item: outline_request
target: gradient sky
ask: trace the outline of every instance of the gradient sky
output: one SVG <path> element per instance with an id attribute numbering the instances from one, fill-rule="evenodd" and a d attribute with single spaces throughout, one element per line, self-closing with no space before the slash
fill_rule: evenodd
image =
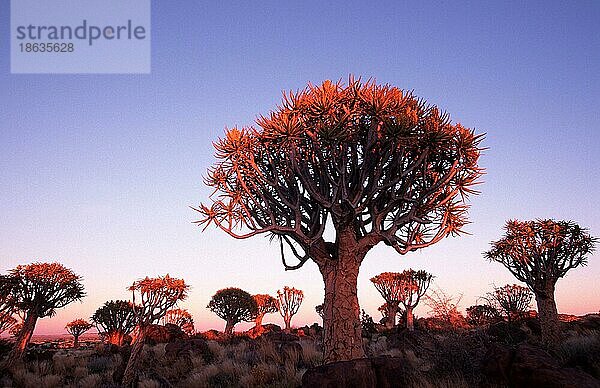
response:
<path id="1" fill-rule="evenodd" d="M 401 256 L 381 245 L 370 251 L 359 273 L 360 306 L 379 320 L 378 306 L 384 302 L 368 279 L 381 272 L 423 268 L 436 275 L 434 286 L 454 295 L 462 294 L 462 310 L 496 285 L 516 282 L 505 268 L 481 258 L 491 241 L 500 237 L 505 219 L 547 217 L 573 220 L 600 236 L 600 169 L 600 109 L 600 2 L 487 2 L 420 4 L 413 2 L 338 2 L 305 1 L 288 4 L 272 1 L 250 2 L 240 6 L 194 1 L 182 2 L 152 1 L 152 71 L 150 75 L 11 75 L 9 60 L 9 1 L 0 3 L 0 235 L 0 272 L 36 260 L 57 260 L 83 276 L 88 297 L 38 322 L 37 334 L 63 333 L 65 323 L 77 317 L 87 318 L 107 299 L 129 298 L 126 288 L 136 278 L 166 274 L 183 277 L 192 287 L 189 299 L 181 305 L 192 312 L 198 329 L 222 328 L 224 323 L 204 307 L 217 289 L 233 285 L 254 293 L 272 293 L 287 284 L 302 289 L 307 297 L 293 323 L 299 325 L 319 321 L 313 307 L 323 299 L 323 283 L 315 264 L 308 263 L 298 271 L 284 272 L 276 246 L 261 237 L 239 242 L 214 229 L 203 233 L 191 223 L 198 216 L 187 206 L 196 205 L 210 194 L 201 179 L 213 160 L 211 144 L 227 126 L 252 124 L 257 115 L 273 109 L 283 90 L 302 88 L 309 81 L 346 78 L 350 72 L 408 89 L 449 111 L 454 121 L 488 134 L 481 163 L 488 171 L 480 195 L 472 200 L 470 236 L 446 240 L 419 252 Z M 600 256 L 597 252 L 586 267 L 574 270 L 556 286 L 559 312 L 581 314 L 600 310 Z M 416 315 L 426 315 L 428 307 L 420 306 Z M 281 324 L 278 314 L 264 319 Z"/>

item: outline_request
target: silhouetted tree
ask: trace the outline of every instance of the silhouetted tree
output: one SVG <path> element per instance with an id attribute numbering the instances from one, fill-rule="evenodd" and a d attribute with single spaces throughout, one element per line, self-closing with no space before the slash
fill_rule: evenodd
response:
<path id="1" fill-rule="evenodd" d="M 514 220 L 508 221 L 505 227 L 505 235 L 499 240 L 492 243 L 492 248 L 484 254 L 487 259 L 501 263 L 520 281 L 524 283 L 533 291 L 536 299 L 543 341 L 547 344 L 556 343 L 560 336 L 558 315 L 554 295 L 556 282 L 572 269 L 586 264 L 588 256 L 594 251 L 595 245 L 598 240 L 590 235 L 587 230 L 570 221 L 548 220 L 522 221 Z"/>
<path id="2" fill-rule="evenodd" d="M 83 319 L 77 319 L 70 322 L 65 326 L 66 331 L 73 336 L 74 339 L 73 344 L 73 348 L 79 348 L 79 337 L 88 330 L 94 326 Z"/>
<path id="3" fill-rule="evenodd" d="M 525 287 L 514 284 L 512 285 L 506 285 L 502 287 L 494 287 L 493 291 L 487 294 L 484 298 L 490 306 L 493 306 L 496 310 L 504 315 L 509 323 L 516 319 L 521 318 L 525 312 L 529 310 L 533 295 L 531 291 L 526 287 Z"/>
<path id="4" fill-rule="evenodd" d="M 136 376 L 139 359 L 145 340 L 147 329 L 149 325 L 158 323 L 161 318 L 178 302 L 186 299 L 189 288 L 183 279 L 172 278 L 168 274 L 163 277 L 151 278 L 147 277 L 133 283 L 129 288 L 132 293 L 132 304 L 134 311 L 136 326 L 136 333 L 135 338 L 132 344 L 131 354 L 124 373 L 122 381 L 123 386 L 128 387 L 132 385 Z"/>
<path id="5" fill-rule="evenodd" d="M 285 326 L 285 331 L 290 333 L 291 327 L 291 319 L 298 311 L 302 302 L 304 296 L 302 291 L 297 289 L 285 286 L 283 291 L 279 290 L 277 292 L 277 301 L 278 309 L 280 314 L 284 320 Z"/>
<path id="6" fill-rule="evenodd" d="M 162 319 L 162 325 L 171 324 L 176 325 L 182 329 L 182 331 L 189 335 L 193 335 L 195 331 L 194 326 L 194 322 L 192 317 L 190 313 L 185 309 L 172 309 L 167 311 L 165 315 Z"/>
<path id="7" fill-rule="evenodd" d="M 122 300 L 112 301 L 104 302 L 104 305 L 97 309 L 91 318 L 91 320 L 95 325 L 99 333 L 106 342 L 119 346 L 123 346 L 125 337 L 132 332 L 136 324 L 134 310 L 131 302 Z"/>
<path id="8" fill-rule="evenodd" d="M 496 308 L 488 304 L 481 305 L 475 305 L 471 306 L 466 309 L 467 314 L 466 318 L 468 323 L 473 326 L 483 326 L 492 324 L 497 322 L 501 320 L 502 318 L 500 314 Z"/>
<path id="9" fill-rule="evenodd" d="M 400 275 L 400 285 L 402 289 L 399 301 L 404 307 L 406 314 L 406 326 L 409 331 L 414 331 L 414 318 L 413 311 L 427 291 L 434 276 L 423 270 L 415 271 L 410 269 L 403 271 Z"/>
<path id="10" fill-rule="evenodd" d="M 315 308 L 316 313 L 321 317 L 322 320 L 324 317 L 324 313 L 323 304 L 322 304 L 315 306 Z"/>
<path id="11" fill-rule="evenodd" d="M 255 295 L 252 295 L 257 305 L 257 312 L 256 316 L 254 320 L 256 328 L 261 328 L 264 315 L 274 313 L 278 311 L 277 300 L 273 297 L 269 295 L 265 294 L 259 294 Z"/>
<path id="12" fill-rule="evenodd" d="M 38 319 L 55 315 L 56 310 L 84 297 L 85 293 L 80 277 L 59 263 L 34 263 L 26 265 L 20 265 L 10 271 L 8 275 L 11 279 L 10 296 L 12 307 L 24 313 L 24 320 L 20 330 L 16 337 L 15 343 L 3 368 L 10 368 L 17 362 L 21 360 L 35 328 Z"/>
<path id="13" fill-rule="evenodd" d="M 236 324 L 243 321 L 252 321 L 258 312 L 258 307 L 254 298 L 247 292 L 238 288 L 232 287 L 218 290 L 212 298 L 207 307 L 213 312 L 226 321 L 226 325 L 224 331 L 225 335 L 231 335 Z"/>
<path id="14" fill-rule="evenodd" d="M 466 197 L 483 172 L 478 166 L 482 136 L 458 124 L 452 124 L 447 114 L 408 93 L 388 85 L 379 85 L 372 81 L 364 83 L 351 78 L 347 86 L 326 81 L 320 86 L 310 85 L 300 92 L 286 94 L 281 106 L 267 116 L 258 118 L 258 128 L 229 129 L 224 138 L 215 143 L 217 162 L 209 171 L 205 182 L 216 190 L 209 206 L 202 204 L 197 210 L 203 215 L 198 224 L 214 224 L 235 238 L 248 238 L 264 232 L 280 239 L 283 265 L 289 270 L 296 269 L 311 259 L 317 264 L 325 282 L 324 319 L 324 363 L 364 357 L 357 293 L 357 278 L 360 266 L 368 251 L 382 242 L 402 254 L 432 245 L 449 235 L 459 235 L 467 221 Z M 284 242 L 298 260 L 298 264 L 289 264 L 284 255 Z"/>
<path id="15" fill-rule="evenodd" d="M 390 329 L 394 327 L 396 322 L 396 317 L 398 310 L 398 305 L 401 298 L 401 293 L 404 292 L 400 280 L 400 273 L 392 272 L 384 272 L 370 279 L 378 291 L 385 300 L 385 304 L 380 307 L 380 310 L 384 318 L 386 327 Z M 386 310 L 382 312 L 381 307 Z"/>

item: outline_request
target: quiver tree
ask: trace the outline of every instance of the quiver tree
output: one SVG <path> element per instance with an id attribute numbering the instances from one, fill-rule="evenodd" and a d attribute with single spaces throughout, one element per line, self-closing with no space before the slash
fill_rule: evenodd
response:
<path id="1" fill-rule="evenodd" d="M 398 310 L 398 306 L 403 290 L 400 281 L 400 273 L 390 272 L 384 272 L 370 279 L 378 291 L 385 300 L 385 304 L 380 307 L 379 310 L 384 318 L 386 327 L 390 329 L 394 327 L 396 322 L 396 317 Z"/>
<path id="2" fill-rule="evenodd" d="M 136 324 L 134 310 L 131 302 L 121 300 L 111 301 L 104 302 L 104 305 L 97 309 L 91 318 L 102 338 L 109 343 L 119 346 L 123 346 L 125 337 L 132 332 Z"/>
<path id="3" fill-rule="evenodd" d="M 274 313 L 278 311 L 277 300 L 273 297 L 267 294 L 258 294 L 253 296 L 257 306 L 257 312 L 254 320 L 256 329 L 261 328 L 264 315 Z"/>
<path id="4" fill-rule="evenodd" d="M 494 287 L 493 291 L 488 293 L 484 298 L 490 306 L 492 306 L 506 318 L 509 323 L 510 323 L 523 317 L 524 313 L 529 310 L 533 296 L 531 291 L 526 287 L 525 287 L 514 284 L 512 285 L 506 285 L 502 287 Z"/>
<path id="5" fill-rule="evenodd" d="M 286 332 L 290 332 L 291 328 L 291 319 L 298 311 L 302 302 L 304 295 L 302 291 L 297 289 L 285 286 L 283 291 L 279 290 L 277 292 L 277 302 L 278 310 L 283 319 L 284 319 L 285 329 Z"/>
<path id="6" fill-rule="evenodd" d="M 77 319 L 70 322 L 65 326 L 66 331 L 73 336 L 74 340 L 73 341 L 73 348 L 79 348 L 79 337 L 93 327 L 93 325 L 83 319 Z"/>
<path id="7" fill-rule="evenodd" d="M 231 335 L 236 324 L 243 321 L 251 321 L 256 317 L 258 310 L 257 304 L 254 298 L 247 292 L 238 288 L 231 287 L 219 290 L 213 296 L 207 307 L 219 317 L 226 321 L 226 325 L 224 331 L 225 335 Z"/>
<path id="8" fill-rule="evenodd" d="M 432 245 L 449 235 L 458 235 L 467 221 L 466 197 L 482 173 L 478 165 L 482 136 L 458 124 L 452 124 L 448 115 L 414 96 L 395 87 L 350 79 L 348 85 L 326 81 L 320 86 L 310 85 L 300 92 L 285 94 L 281 107 L 257 120 L 258 127 L 226 130 L 226 136 L 215 143 L 217 163 L 209 170 L 206 183 L 215 189 L 209 204 L 201 204 L 196 210 L 201 213 L 200 225 L 213 224 L 234 237 L 242 239 L 265 233 L 279 239 L 284 267 L 289 270 L 297 269 L 310 260 L 317 264 L 325 282 L 324 317 L 324 363 L 364 357 L 357 293 L 357 278 L 360 266 L 368 251 L 381 242 L 403 254 Z M 290 264 L 284 254 L 284 244 L 299 262 Z"/>
<path id="9" fill-rule="evenodd" d="M 475 305 L 471 306 L 466 309 L 467 317 L 466 315 L 467 323 L 473 326 L 484 326 L 499 322 L 502 318 L 500 314 L 496 308 L 488 304 L 483 304 L 481 305 Z"/>
<path id="10" fill-rule="evenodd" d="M 12 277 L 5 275 L 0 275 L 0 334 L 6 331 L 10 331 L 18 325 L 18 321 L 14 316 L 16 312 L 14 297 L 12 290 L 12 288 L 16 283 Z"/>
<path id="11" fill-rule="evenodd" d="M 548 220 L 522 221 L 514 220 L 508 221 L 505 227 L 505 235 L 499 240 L 492 243 L 492 248 L 483 254 L 487 259 L 501 263 L 520 281 L 526 284 L 534 293 L 537 304 L 542 336 L 542 340 L 549 345 L 557 342 L 560 336 L 559 320 L 554 295 L 556 282 L 567 274 L 569 270 L 586 264 L 588 256 L 594 251 L 597 238 L 591 236 L 588 231 L 571 221 Z"/>
<path id="12" fill-rule="evenodd" d="M 81 282 L 81 277 L 59 263 L 34 263 L 26 265 L 20 265 L 9 271 L 11 304 L 14 309 L 23 312 L 24 318 L 22 325 L 15 339 L 15 343 L 4 366 L 5 368 L 9 368 L 21 359 L 34 331 L 38 319 L 55 315 L 57 309 L 62 308 L 76 300 L 81 300 L 85 295 L 83 286 Z"/>
<path id="13" fill-rule="evenodd" d="M 134 313 L 136 326 L 136 333 L 131 352 L 123 377 L 122 385 L 128 387 L 132 385 L 135 379 L 139 357 L 143 348 L 148 327 L 152 324 L 156 324 L 166 313 L 170 309 L 178 302 L 186 299 L 189 288 L 183 279 L 173 278 L 167 274 L 163 277 L 152 278 L 146 277 L 135 282 L 128 288 L 132 293 L 132 305 Z"/>
<path id="14" fill-rule="evenodd" d="M 425 295 L 434 276 L 423 270 L 415 271 L 410 269 L 403 271 L 400 275 L 400 283 L 402 291 L 400 295 L 399 303 L 403 305 L 406 313 L 406 326 L 409 331 L 414 331 L 414 318 L 413 311 L 417 306 L 422 297 Z"/>
<path id="15" fill-rule="evenodd" d="M 182 329 L 182 331 L 189 335 L 193 335 L 195 331 L 194 326 L 194 322 L 192 317 L 190 313 L 185 309 L 172 309 L 166 312 L 166 313 L 162 319 L 162 325 L 170 324 L 175 325 Z"/>

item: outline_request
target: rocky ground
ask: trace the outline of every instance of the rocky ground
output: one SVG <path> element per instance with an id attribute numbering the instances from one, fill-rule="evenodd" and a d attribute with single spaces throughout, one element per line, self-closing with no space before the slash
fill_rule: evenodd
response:
<path id="1" fill-rule="evenodd" d="M 489 327 L 471 328 L 445 327 L 429 320 L 419 320 L 415 332 L 398 329 L 386 331 L 376 327 L 365 331 L 365 347 L 370 358 L 321 366 L 321 328 L 316 325 L 294 330 L 293 334 L 285 334 L 276 325 L 266 325 L 261 330 L 226 338 L 220 332 L 212 331 L 189 337 L 175 327 L 155 326 L 147 340 L 139 373 L 139 387 L 327 387 L 345 386 L 366 387 L 508 387 L 600 387 L 600 315 L 589 315 L 563 322 L 565 340 L 554 349 L 546 349 L 539 343 L 539 327 L 535 318 L 527 318 L 512 326 L 502 322 Z M 122 375 L 130 348 L 90 343 L 78 350 L 52 348 L 35 344 L 28 352 L 26 364 L 12 375 L 0 377 L 0 387 L 119 387 L 116 383 Z"/>

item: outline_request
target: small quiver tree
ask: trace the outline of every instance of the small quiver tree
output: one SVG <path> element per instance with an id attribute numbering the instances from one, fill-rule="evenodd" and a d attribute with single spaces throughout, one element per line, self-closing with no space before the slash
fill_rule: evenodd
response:
<path id="1" fill-rule="evenodd" d="M 170 324 L 175 325 L 182 329 L 182 331 L 188 335 L 193 335 L 195 331 L 194 326 L 194 322 L 192 317 L 190 313 L 185 309 L 178 309 L 170 309 L 162 319 L 162 325 Z"/>
<path id="2" fill-rule="evenodd" d="M 472 326 L 476 327 L 483 326 L 487 326 L 502 320 L 501 315 L 496 308 L 488 304 L 482 304 L 480 305 L 475 305 L 471 306 L 466 309 L 467 317 L 466 315 L 467 322 Z"/>
<path id="3" fill-rule="evenodd" d="M 557 281 L 566 275 L 570 270 L 586 264 L 588 256 L 592 254 L 598 239 L 590 235 L 587 230 L 571 221 L 557 221 L 550 219 L 545 220 L 525 221 L 511 220 L 506 223 L 504 236 L 496 242 L 492 242 L 492 248 L 483 254 L 488 260 L 498 262 L 505 266 L 518 280 L 524 283 L 533 291 L 537 303 L 542 339 L 548 345 L 556 344 L 560 338 L 560 328 L 554 293 Z"/>
<path id="4" fill-rule="evenodd" d="M 289 333 L 291 329 L 291 319 L 298 311 L 302 302 L 304 296 L 302 291 L 297 289 L 285 286 L 283 291 L 279 290 L 277 292 L 277 301 L 278 309 L 280 314 L 284 320 L 285 327 L 285 331 Z"/>
<path id="5" fill-rule="evenodd" d="M 532 292 L 526 287 L 525 287 L 514 284 L 500 287 L 494 287 L 493 291 L 487 294 L 484 298 L 489 305 L 493 307 L 505 317 L 509 323 L 511 323 L 522 318 L 529 309 L 533 296 Z"/>
<path id="6" fill-rule="evenodd" d="M 152 324 L 156 324 L 166 313 L 170 309 L 178 302 L 186 299 L 189 288 L 183 279 L 173 278 L 168 275 L 162 277 L 152 278 L 146 277 L 135 282 L 128 288 L 132 293 L 132 304 L 134 312 L 136 327 L 136 333 L 131 352 L 122 380 L 122 385 L 125 387 L 131 387 L 135 381 L 139 359 L 145 340 L 147 328 Z"/>
<path id="7" fill-rule="evenodd" d="M 136 324 L 134 310 L 131 302 L 121 300 L 111 301 L 104 302 L 104 305 L 97 309 L 91 318 L 103 340 L 111 344 L 122 346 L 126 336 L 132 332 Z"/>
<path id="8" fill-rule="evenodd" d="M 238 288 L 231 287 L 219 290 L 213 296 L 207 307 L 219 317 L 226 321 L 224 332 L 227 335 L 232 335 L 236 324 L 243 321 L 251 321 L 257 316 L 258 308 L 255 299 L 247 292 Z"/>
<path id="9" fill-rule="evenodd" d="M 414 318 L 413 311 L 418 305 L 421 299 L 426 293 L 434 276 L 423 270 L 415 271 L 411 269 L 403 271 L 400 275 L 400 285 L 401 289 L 399 302 L 404 306 L 406 317 L 406 326 L 409 331 L 414 331 Z"/>
<path id="10" fill-rule="evenodd" d="M 38 319 L 55 315 L 57 309 L 62 308 L 76 300 L 81 300 L 85 295 L 83 286 L 81 282 L 81 277 L 59 263 L 34 263 L 26 265 L 20 265 L 10 271 L 8 276 L 11 284 L 9 297 L 11 301 L 12 308 L 25 314 L 21 328 L 15 338 L 15 343 L 5 363 L 0 369 L 9 369 L 17 362 L 21 360 L 35 328 Z"/>
<path id="11" fill-rule="evenodd" d="M 360 265 L 369 251 L 381 242 L 403 254 L 430 246 L 448 236 L 458 236 L 468 221 L 466 199 L 483 172 L 478 165 L 482 136 L 459 124 L 453 124 L 446 113 L 407 92 L 390 85 L 380 85 L 373 81 L 362 82 L 350 77 L 348 84 L 326 81 L 317 86 L 312 84 L 297 93 L 284 94 L 283 102 L 271 113 L 258 119 L 256 127 L 227 129 L 226 136 L 215 143 L 217 161 L 209 171 L 205 182 L 215 190 L 208 204 L 201 204 L 196 210 L 201 213 L 200 225 L 215 225 L 235 238 L 248 238 L 264 233 L 279 239 L 285 268 L 291 270 L 300 268 L 309 260 L 316 262 L 324 281 L 324 363 L 364 357 L 357 291 L 357 281 Z M 299 262 L 290 264 L 283 254 L 284 244 Z"/>
<path id="12" fill-rule="evenodd" d="M 253 296 L 257 306 L 257 311 L 256 316 L 254 320 L 255 324 L 255 327 L 258 331 L 261 328 L 263 319 L 266 314 L 270 314 L 274 313 L 278 311 L 277 303 L 277 299 L 267 294 L 258 294 Z"/>
<path id="13" fill-rule="evenodd" d="M 384 272 L 370 279 L 385 301 L 384 305 L 379 308 L 385 321 L 386 328 L 390 329 L 394 327 L 396 323 L 396 317 L 400 300 L 402 298 L 401 293 L 404 291 L 401 284 L 400 273 L 392 272 Z M 382 312 L 381 307 L 386 310 Z"/>
<path id="14" fill-rule="evenodd" d="M 79 348 L 79 337 L 93 327 L 93 325 L 83 319 L 77 319 L 70 322 L 65 326 L 66 331 L 73 336 L 73 348 Z"/>

